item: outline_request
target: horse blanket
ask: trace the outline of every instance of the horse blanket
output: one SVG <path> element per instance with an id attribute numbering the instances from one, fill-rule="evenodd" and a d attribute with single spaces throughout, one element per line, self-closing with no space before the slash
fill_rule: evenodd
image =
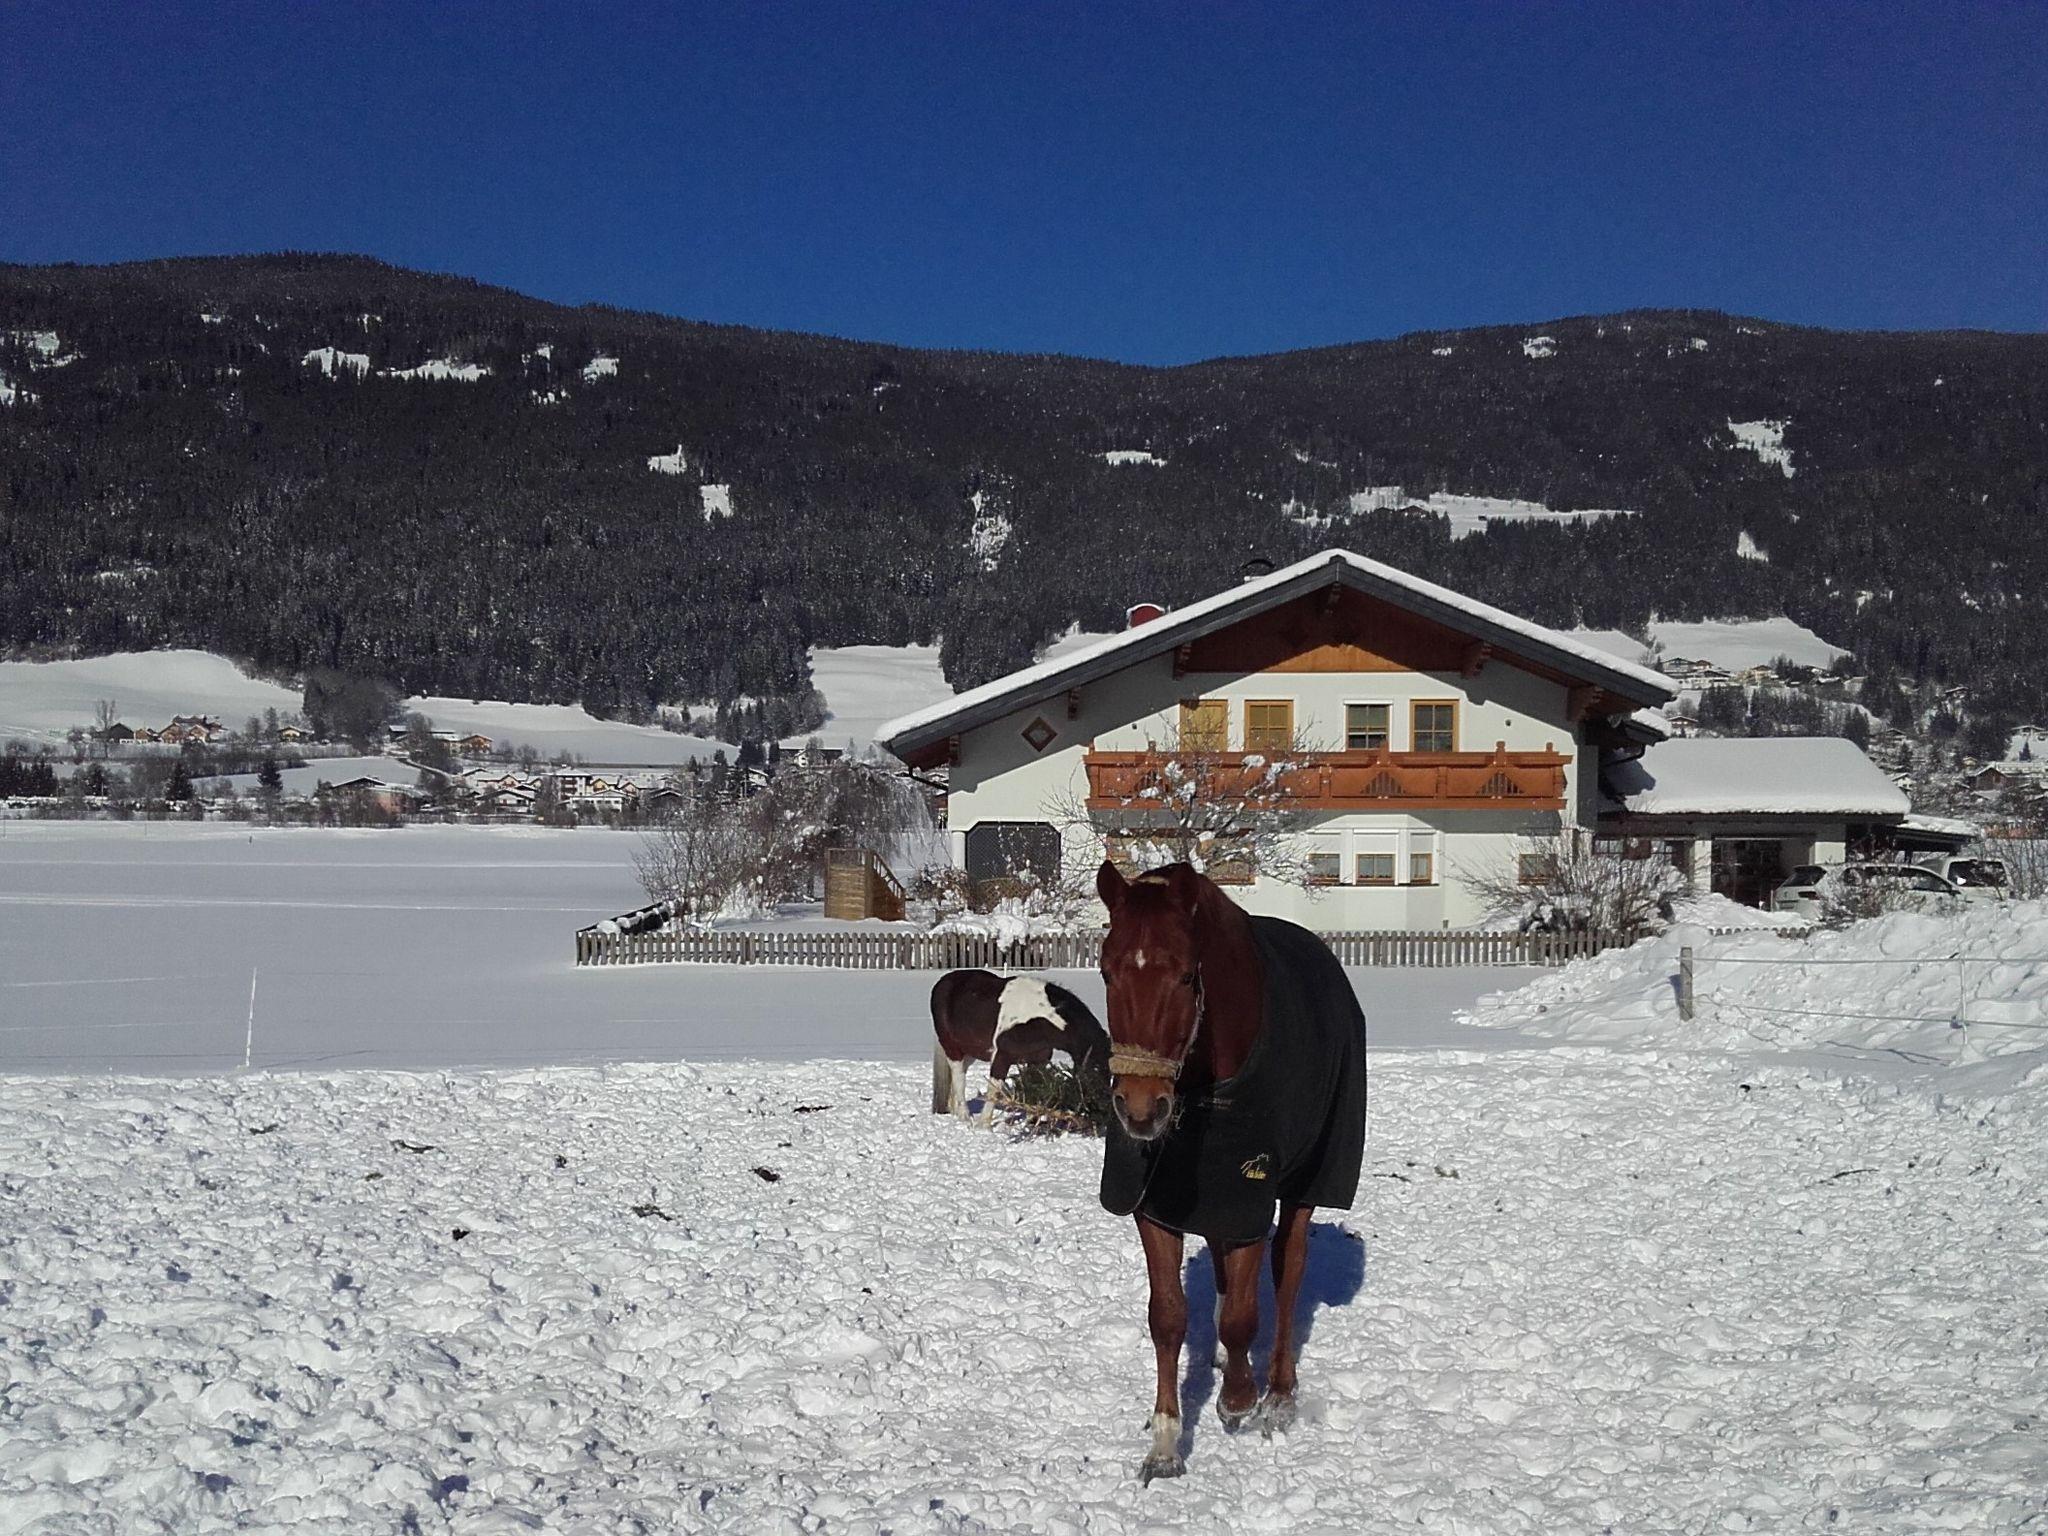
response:
<path id="1" fill-rule="evenodd" d="M 1189 1084 L 1178 1124 L 1157 1141 L 1136 1141 L 1113 1122 L 1107 1134 L 1100 1197 L 1104 1208 L 1122 1216 L 1137 1211 L 1171 1229 L 1223 1242 L 1252 1241 L 1268 1234 L 1278 1203 L 1347 1209 L 1353 1205 L 1363 1157 L 1367 1097 L 1366 1022 L 1342 967 L 1316 934 L 1281 919 L 1250 918 L 1265 974 L 1263 1026 L 1241 1070 L 1204 1090 Z"/>

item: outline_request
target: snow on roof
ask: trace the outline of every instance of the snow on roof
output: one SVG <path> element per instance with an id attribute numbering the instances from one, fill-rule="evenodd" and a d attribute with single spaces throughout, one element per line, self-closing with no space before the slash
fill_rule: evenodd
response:
<path id="1" fill-rule="evenodd" d="M 1312 579 L 1319 568 L 1328 568 L 1337 580 L 1347 571 L 1365 579 L 1356 584 L 1399 601 L 1410 596 L 1417 612 L 1444 607 L 1490 628 L 1530 642 L 1541 652 L 1559 653 L 1586 668 L 1589 678 L 1614 680 L 1663 702 L 1675 698 L 1677 690 L 1663 674 L 1616 657 L 1603 649 L 1351 551 L 1327 550 L 1253 580 L 1244 582 L 1151 621 L 961 693 L 944 702 L 900 716 L 882 726 L 877 739 L 894 750 L 904 737 L 932 738 L 933 728 L 1017 694 L 1017 705 L 1056 690 L 1064 677 L 1091 668 L 1102 660 L 1128 651 L 1130 662 L 1174 647 L 1189 631 L 1209 632 L 1203 621 L 1240 610 L 1255 612 L 1322 584 Z"/>
<path id="2" fill-rule="evenodd" d="M 1909 800 L 1854 743 L 1833 737 L 1671 739 L 1648 747 L 1639 759 L 1615 765 L 1604 773 L 1608 786 L 1628 813 L 1642 815 L 1834 815 L 1903 817 L 1911 809 Z"/>

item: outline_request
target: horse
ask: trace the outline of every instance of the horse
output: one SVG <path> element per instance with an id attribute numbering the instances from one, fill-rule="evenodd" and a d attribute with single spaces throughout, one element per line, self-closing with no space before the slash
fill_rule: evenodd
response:
<path id="1" fill-rule="evenodd" d="M 933 1112 L 966 1117 L 966 1064 L 971 1060 L 988 1060 L 990 1083 L 1004 1080 L 1013 1064 L 1047 1064 L 1056 1048 L 1068 1056 L 1078 1072 L 1106 1072 L 1110 1038 L 1088 1007 L 1064 987 L 1037 979 L 970 969 L 949 972 L 936 982 L 929 998 L 935 1033 Z M 985 1098 L 982 1119 L 992 1118 L 993 1104 Z"/>
<path id="2" fill-rule="evenodd" d="M 1101 961 L 1108 994 L 1113 1123 L 1106 1138 L 1100 1203 L 1116 1215 L 1134 1215 L 1148 1270 L 1150 1328 L 1157 1370 L 1150 1450 L 1137 1470 L 1141 1482 L 1183 1474 L 1178 1376 L 1188 1317 L 1181 1269 L 1186 1234 L 1203 1236 L 1216 1274 L 1218 1340 L 1225 1358 L 1217 1411 L 1227 1431 L 1254 1426 L 1268 1435 L 1291 1428 L 1296 1416 L 1295 1308 L 1305 1268 L 1311 1215 L 1315 1207 L 1351 1208 L 1365 1148 L 1366 1024 L 1340 963 L 1316 935 L 1289 922 L 1246 914 L 1206 877 L 1182 863 L 1127 879 L 1108 861 L 1098 871 L 1097 892 L 1111 916 Z M 1265 1395 L 1259 1396 L 1248 1352 L 1259 1328 L 1258 1271 L 1278 1207 L 1272 1266 L 1277 1315 Z"/>

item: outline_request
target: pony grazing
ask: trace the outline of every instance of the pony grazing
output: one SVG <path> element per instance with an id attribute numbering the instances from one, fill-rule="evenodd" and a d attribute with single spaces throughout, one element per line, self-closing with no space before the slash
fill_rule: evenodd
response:
<path id="1" fill-rule="evenodd" d="M 1183 863 L 1126 879 L 1105 861 L 1096 888 L 1111 916 L 1101 960 L 1108 996 L 1112 1098 L 1116 1120 L 1106 1139 L 1100 1201 L 1113 1214 L 1134 1214 L 1147 1265 L 1157 1374 L 1151 1449 L 1138 1470 L 1141 1480 L 1182 1474 L 1178 1375 L 1188 1317 L 1181 1268 L 1186 1233 L 1204 1237 L 1215 1270 L 1219 1342 L 1226 1356 L 1217 1412 L 1228 1430 L 1253 1421 L 1269 1435 L 1295 1418 L 1294 1312 L 1304 1271 L 1312 1209 L 1353 1205 L 1362 1165 L 1366 1107 L 1366 1023 L 1341 965 L 1317 936 L 1289 922 L 1245 914 L 1209 879 Z M 1277 1315 L 1265 1397 L 1259 1397 L 1248 1352 L 1259 1327 L 1258 1270 L 1278 1208 L 1272 1263 Z"/>
<path id="2" fill-rule="evenodd" d="M 936 1037 L 933 1112 L 966 1117 L 966 1064 L 971 1060 L 988 1060 L 990 1083 L 1005 1079 L 1013 1064 L 1048 1064 L 1055 1049 L 1068 1055 L 1077 1072 L 1106 1072 L 1110 1038 L 1087 1006 L 1066 989 L 1037 979 L 970 969 L 946 973 L 933 986 L 930 1003 Z M 985 1098 L 982 1119 L 992 1118 L 993 1104 Z"/>

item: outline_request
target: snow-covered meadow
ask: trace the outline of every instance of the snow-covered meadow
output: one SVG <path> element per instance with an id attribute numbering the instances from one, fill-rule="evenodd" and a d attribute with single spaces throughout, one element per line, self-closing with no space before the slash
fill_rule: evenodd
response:
<path id="1" fill-rule="evenodd" d="M 209 836 L 217 829 L 8 825 L 0 839 L 0 1053 L 34 1040 L 40 1059 L 1 1055 L 0 1532 L 851 1532 L 2003 1530 L 2048 1520 L 2048 907 L 1942 924 L 1914 917 L 1808 942 L 1679 934 L 1559 972 L 1354 971 L 1375 1034 L 1367 1173 L 1358 1209 L 1318 1220 L 1307 1288 L 1303 1423 L 1282 1439 L 1225 1436 L 1215 1418 L 1207 1260 L 1189 1253 L 1188 1477 L 1138 1486 L 1151 1367 L 1136 1239 L 1093 1201 L 1100 1149 L 931 1117 L 921 974 L 661 966 L 572 972 L 567 931 L 633 898 L 625 836 L 468 829 Z M 149 965 L 243 976 L 242 960 L 307 973 L 258 1024 L 258 1071 L 235 1072 L 247 992 L 228 1000 L 229 1049 L 114 1076 L 94 1057 L 125 1010 L 172 1004 L 177 975 L 135 990 Z M 1949 1029 L 1942 970 L 1916 956 L 2004 954 L 1968 1006 L 1985 1029 Z M 1685 937 L 1702 952 L 1699 1019 L 1678 1021 L 1670 973 Z M 1927 1015 L 1909 1027 L 1856 1014 Z"/>

